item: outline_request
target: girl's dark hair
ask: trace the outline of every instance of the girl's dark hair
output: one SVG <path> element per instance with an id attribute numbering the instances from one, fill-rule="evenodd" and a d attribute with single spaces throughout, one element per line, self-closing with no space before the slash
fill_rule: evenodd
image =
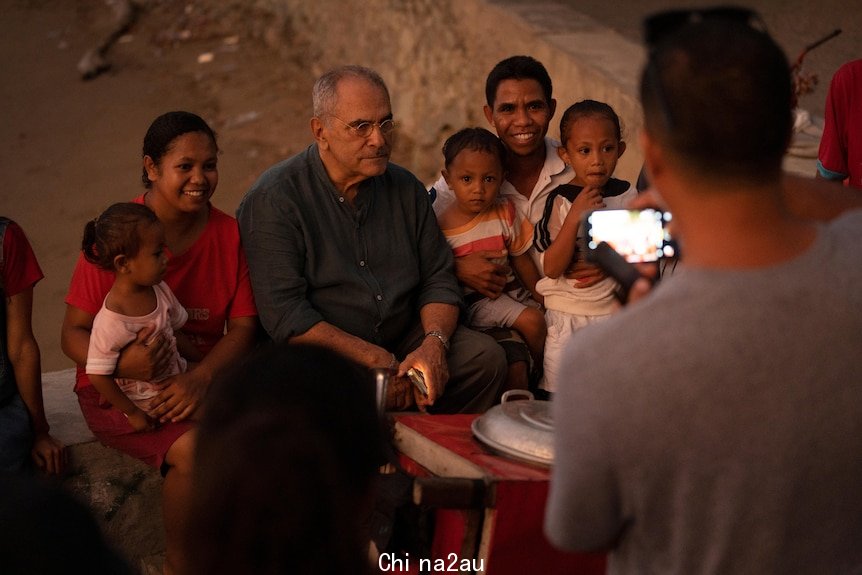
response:
<path id="1" fill-rule="evenodd" d="M 133 257 L 137 254 L 140 247 L 140 237 L 139 230 L 143 224 L 150 225 L 159 221 L 155 213 L 145 205 L 128 202 L 113 204 L 95 219 L 88 222 L 85 226 L 82 242 L 82 250 L 85 258 L 90 262 L 107 271 L 114 271 L 114 259 L 118 254 Z"/>
<path id="2" fill-rule="evenodd" d="M 506 166 L 506 149 L 498 137 L 489 131 L 483 128 L 464 128 L 448 138 L 444 144 L 442 150 L 445 166 L 447 167 L 452 163 L 459 153 L 466 149 L 474 151 L 483 151 L 497 156 L 504 171 Z"/>
<path id="3" fill-rule="evenodd" d="M 144 138 L 142 156 L 149 156 L 157 166 L 161 159 L 171 148 L 176 138 L 184 134 L 192 132 L 201 132 L 206 134 L 212 139 L 213 143 L 217 148 L 217 139 L 216 134 L 200 116 L 189 112 L 181 111 L 174 111 L 159 116 L 151 124 Z M 145 168 L 143 168 L 142 179 L 144 187 L 149 188 L 153 185 L 149 179 Z"/>
<path id="4" fill-rule="evenodd" d="M 615 134 L 618 141 L 622 140 L 621 124 L 618 116 L 611 106 L 605 103 L 587 99 L 571 105 L 564 113 L 560 122 L 560 137 L 561 143 L 565 146 L 572 126 L 576 120 L 584 117 L 597 116 L 604 117 L 613 123 L 615 130 Z"/>

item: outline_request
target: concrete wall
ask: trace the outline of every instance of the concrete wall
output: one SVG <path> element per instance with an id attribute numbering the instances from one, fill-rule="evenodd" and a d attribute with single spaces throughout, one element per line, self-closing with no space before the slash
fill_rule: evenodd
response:
<path id="1" fill-rule="evenodd" d="M 557 138 L 559 118 L 567 106 L 586 97 L 610 103 L 623 120 L 624 137 L 630 145 L 618 168 L 617 176 L 628 179 L 635 178 L 643 160 L 636 136 L 642 124 L 642 113 L 636 97 L 637 75 L 643 60 L 643 49 L 587 17 L 557 4 L 506 0 L 320 0 L 312 3 L 299 0 L 258 0 L 256 7 L 274 15 L 261 21 L 257 31 L 274 49 L 286 44 L 302 46 L 308 71 L 315 77 L 330 67 L 351 62 L 368 66 L 380 72 L 391 89 L 394 115 L 400 124 L 395 160 L 412 170 L 426 182 L 436 178 L 441 162 L 440 146 L 447 136 L 466 125 L 488 126 L 482 111 L 486 73 L 500 60 L 514 54 L 530 54 L 544 63 L 552 78 L 559 109 L 549 133 Z"/>

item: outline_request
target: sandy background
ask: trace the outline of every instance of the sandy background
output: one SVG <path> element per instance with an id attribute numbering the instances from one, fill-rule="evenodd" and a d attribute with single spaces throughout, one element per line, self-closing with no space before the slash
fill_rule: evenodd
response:
<path id="1" fill-rule="evenodd" d="M 627 0 L 620 1 L 579 0 L 560 0 L 565 4 L 588 15 L 626 37 L 640 43 L 642 39 L 642 22 L 645 15 L 672 7 L 699 7 L 726 4 L 740 5 L 754 8 L 760 13 L 769 32 L 782 47 L 793 64 L 805 47 L 825 36 L 837 28 L 843 29 L 840 35 L 808 53 L 803 59 L 803 70 L 819 75 L 820 85 L 813 93 L 801 99 L 801 107 L 822 116 L 828 84 L 835 70 L 846 61 L 862 58 L 862 2 L 855 0 Z"/>
<path id="2" fill-rule="evenodd" d="M 194 2 L 149 2 L 153 8 L 140 17 L 129 37 L 110 50 L 113 71 L 86 82 L 81 80 L 76 66 L 83 53 L 100 42 L 113 25 L 113 13 L 103 0 L 1 0 L 0 17 L 5 32 L 0 38 L 4 79 L 0 86 L 0 173 L 4 182 L 0 190 L 0 213 L 19 221 L 31 240 L 46 277 L 35 289 L 34 328 L 41 346 L 44 372 L 72 366 L 59 349 L 59 332 L 65 307 L 63 300 L 79 249 L 84 224 L 112 202 L 130 199 L 142 192 L 140 155 L 143 136 L 152 119 L 168 110 L 185 109 L 201 114 L 220 134 L 220 181 L 213 203 L 231 215 L 245 191 L 263 169 L 307 144 L 311 79 L 305 77 L 291 53 L 277 54 L 236 26 L 243 16 L 236 13 L 227 18 Z M 212 54 L 212 62 L 198 64 L 199 55 Z"/>
<path id="3" fill-rule="evenodd" d="M 171 109 L 187 109 L 203 115 L 220 134 L 220 182 L 213 204 L 231 214 L 256 175 L 272 163 L 303 148 L 309 141 L 310 91 L 312 80 L 299 52 L 284 42 L 264 41 L 254 23 L 253 8 L 226 8 L 217 0 L 152 0 L 130 34 L 111 50 L 112 71 L 84 83 L 75 68 L 83 53 L 98 44 L 112 26 L 113 13 L 105 0 L 0 0 L 2 70 L 0 136 L 0 213 L 18 221 L 27 232 L 47 277 L 36 288 L 34 327 L 42 348 L 43 370 L 50 371 L 72 366 L 59 349 L 59 333 L 64 307 L 63 300 L 78 251 L 83 224 L 112 202 L 129 199 L 140 193 L 140 147 L 145 130 L 154 117 Z M 821 76 L 821 86 L 801 103 L 812 112 L 821 113 L 828 80 L 841 62 L 862 56 L 862 7 L 857 0 L 825 0 L 818 2 L 764 0 L 749 3 L 761 9 L 770 30 L 794 60 L 806 44 L 841 26 L 845 33 L 805 57 L 805 68 Z M 559 0 L 635 40 L 639 40 L 642 15 L 673 3 L 648 0 L 617 2 Z M 694 0 L 683 5 L 711 4 Z M 200 55 L 209 55 L 210 61 L 200 62 Z M 565 104 L 565 94 L 555 95 Z"/>

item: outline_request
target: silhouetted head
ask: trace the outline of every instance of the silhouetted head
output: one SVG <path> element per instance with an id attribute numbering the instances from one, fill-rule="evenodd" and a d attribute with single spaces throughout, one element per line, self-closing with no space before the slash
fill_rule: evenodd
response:
<path id="1" fill-rule="evenodd" d="M 368 534 L 360 528 L 369 511 L 374 481 L 384 457 L 383 432 L 375 401 L 375 387 L 368 371 L 329 351 L 320 348 L 285 344 L 268 348 L 247 360 L 211 385 L 198 431 L 192 512 L 187 541 L 196 573 L 292 573 L 319 574 L 363 573 L 368 571 Z"/>
<path id="2" fill-rule="evenodd" d="M 649 136 L 682 160 L 692 169 L 708 176 L 745 178 L 754 181 L 767 181 L 775 178 L 780 171 L 783 156 L 790 139 L 792 124 L 790 67 L 783 52 L 765 30 L 756 14 L 740 8 L 719 8 L 693 11 L 672 11 L 656 14 L 645 22 L 646 39 L 649 47 L 649 59 L 641 78 L 641 96 L 645 117 L 645 128 Z"/>

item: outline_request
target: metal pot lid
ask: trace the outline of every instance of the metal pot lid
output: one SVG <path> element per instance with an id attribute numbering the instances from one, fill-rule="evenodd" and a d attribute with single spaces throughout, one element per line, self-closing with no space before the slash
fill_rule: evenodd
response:
<path id="1" fill-rule="evenodd" d="M 491 449 L 503 455 L 534 463 L 549 465 L 553 462 L 553 423 L 550 409 L 551 401 L 535 400 L 529 391 L 519 390 L 510 390 L 503 395 L 501 404 L 493 407 L 472 422 L 472 432 L 477 439 Z M 526 399 L 512 399 L 518 396 Z"/>

